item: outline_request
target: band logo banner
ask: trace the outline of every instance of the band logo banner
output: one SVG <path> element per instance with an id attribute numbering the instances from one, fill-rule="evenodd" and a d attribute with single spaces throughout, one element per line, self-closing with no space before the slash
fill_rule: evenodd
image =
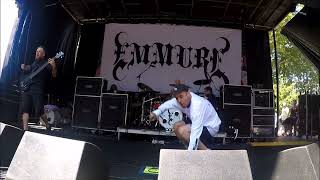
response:
<path id="1" fill-rule="evenodd" d="M 167 93 L 172 89 L 168 86 L 178 80 L 191 87 L 194 92 L 202 91 L 201 87 L 192 82 L 205 79 L 210 80 L 210 85 L 213 89 L 215 94 L 219 96 L 219 89 L 224 84 L 241 84 L 241 31 L 233 29 L 187 26 L 160 24 L 106 24 L 101 64 L 101 76 L 109 81 L 108 85 L 115 84 L 122 90 L 129 91 L 138 91 L 137 83 L 141 82 L 147 85 L 156 91 Z"/>

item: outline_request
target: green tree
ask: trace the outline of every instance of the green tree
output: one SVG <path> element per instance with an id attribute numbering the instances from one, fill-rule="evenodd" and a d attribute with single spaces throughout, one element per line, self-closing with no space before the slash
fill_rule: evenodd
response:
<path id="1" fill-rule="evenodd" d="M 284 79 L 282 78 L 280 79 L 279 80 L 279 84 L 281 88 L 279 92 L 279 109 L 281 110 L 283 106 L 284 102 L 285 103 L 290 107 L 291 103 L 292 105 L 293 100 L 297 100 L 297 99 L 299 95 L 296 90 L 294 84 L 295 83 L 290 84 L 286 84 Z M 276 84 L 273 85 L 274 92 L 276 92 Z"/>
<path id="2" fill-rule="evenodd" d="M 278 25 L 275 29 L 276 39 L 277 52 L 278 56 L 279 88 L 279 97 L 280 111 L 283 103 L 285 102 L 290 105 L 294 97 L 296 99 L 298 93 L 302 93 L 306 91 L 313 92 L 313 93 L 318 92 L 319 88 L 319 83 L 318 72 L 316 68 L 300 51 L 300 50 L 283 35 L 280 32 L 285 25 L 294 17 L 295 13 L 289 13 Z M 269 34 L 272 65 L 273 76 L 274 90 L 276 95 L 276 85 L 275 60 L 275 55 L 273 39 L 273 34 L 272 30 Z"/>

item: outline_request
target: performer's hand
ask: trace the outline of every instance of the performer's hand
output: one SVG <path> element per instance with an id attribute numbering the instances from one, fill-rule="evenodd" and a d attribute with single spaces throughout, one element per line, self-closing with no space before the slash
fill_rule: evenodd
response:
<path id="1" fill-rule="evenodd" d="M 156 121 L 157 119 L 157 118 L 156 114 L 151 112 L 149 116 L 149 120 L 152 121 Z"/>
<path id="2" fill-rule="evenodd" d="M 50 58 L 49 57 L 48 62 L 52 67 L 56 67 L 56 65 L 54 59 Z"/>
<path id="3" fill-rule="evenodd" d="M 30 65 L 21 64 L 21 69 L 24 71 L 29 71 L 31 67 Z"/>

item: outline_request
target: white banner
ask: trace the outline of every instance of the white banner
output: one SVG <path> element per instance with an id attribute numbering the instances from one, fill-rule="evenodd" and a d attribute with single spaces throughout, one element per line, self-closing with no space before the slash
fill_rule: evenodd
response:
<path id="1" fill-rule="evenodd" d="M 191 90 L 195 92 L 202 91 L 204 88 L 194 84 L 194 81 L 199 80 L 206 79 L 210 81 L 210 85 L 213 89 L 216 95 L 218 95 L 219 89 L 223 84 L 241 84 L 241 30 L 218 28 L 187 26 L 160 24 L 106 24 L 102 56 L 101 69 L 101 76 L 108 80 L 109 88 L 111 84 L 116 84 L 120 90 L 129 91 L 139 91 L 137 84 L 139 82 L 143 83 L 155 90 L 164 93 L 169 93 L 171 88 L 169 85 L 178 80 L 191 87 Z"/>

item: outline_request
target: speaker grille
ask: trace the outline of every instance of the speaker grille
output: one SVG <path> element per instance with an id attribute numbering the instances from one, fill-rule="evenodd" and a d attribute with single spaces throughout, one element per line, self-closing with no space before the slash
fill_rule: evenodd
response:
<path id="1" fill-rule="evenodd" d="M 251 105 L 251 86 L 240 86 L 224 85 L 223 95 L 224 101 L 223 103 L 236 104 L 244 104 Z"/>
<path id="2" fill-rule="evenodd" d="M 233 130 L 229 131 L 231 126 L 232 127 L 235 129 L 238 129 L 238 137 L 250 137 L 251 117 L 251 106 L 231 105 L 225 105 L 224 109 L 223 110 L 223 116 L 222 120 L 223 120 L 226 127 L 228 136 L 235 136 L 234 132 Z"/>
<path id="3" fill-rule="evenodd" d="M 100 96 L 102 92 L 103 80 L 102 78 L 96 77 L 78 77 L 77 80 L 76 89 L 76 93 L 74 94 L 81 95 L 91 95 Z"/>
<path id="4" fill-rule="evenodd" d="M 128 95 L 126 94 L 103 93 L 102 98 L 101 119 L 101 129 L 114 129 L 119 126 L 123 126 L 126 124 L 127 110 Z"/>
<path id="5" fill-rule="evenodd" d="M 100 97 L 79 96 L 77 96 L 76 94 L 75 99 L 74 105 L 73 122 L 73 126 L 77 127 L 96 128 L 97 128 L 99 119 L 99 113 Z"/>

